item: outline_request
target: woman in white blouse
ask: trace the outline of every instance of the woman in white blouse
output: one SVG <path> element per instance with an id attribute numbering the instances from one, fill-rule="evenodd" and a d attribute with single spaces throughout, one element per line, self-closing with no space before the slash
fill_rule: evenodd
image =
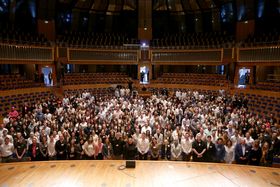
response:
<path id="1" fill-rule="evenodd" d="M 231 164 L 232 164 L 233 160 L 234 162 L 235 155 L 234 157 L 235 147 L 233 145 L 231 140 L 229 140 L 226 142 L 225 149 L 226 152 L 225 157 L 225 162 Z"/>
<path id="2" fill-rule="evenodd" d="M 181 141 L 182 151 L 182 157 L 183 161 L 189 161 L 191 156 L 192 149 L 192 145 L 193 141 L 190 138 L 189 134 L 187 133 L 182 137 Z"/>
<path id="3" fill-rule="evenodd" d="M 49 141 L 48 143 L 48 147 L 47 145 L 48 149 L 49 160 L 54 160 L 56 156 L 55 145 L 56 141 L 53 135 L 50 135 Z"/>
<path id="4" fill-rule="evenodd" d="M 171 143 L 171 159 L 176 161 L 181 160 L 182 147 L 181 144 L 179 144 L 178 140 L 174 140 L 173 143 L 172 145 Z"/>
<path id="5" fill-rule="evenodd" d="M 93 138 L 91 135 L 87 141 L 86 141 L 82 147 L 87 159 L 89 160 L 93 160 L 97 158 L 98 152 L 98 147 L 94 141 L 93 142 Z"/>

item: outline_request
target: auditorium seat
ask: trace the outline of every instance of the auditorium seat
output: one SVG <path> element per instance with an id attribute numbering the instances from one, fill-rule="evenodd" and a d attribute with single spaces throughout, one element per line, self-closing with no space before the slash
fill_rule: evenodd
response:
<path id="1" fill-rule="evenodd" d="M 35 102 L 39 100 L 43 100 L 51 97 L 52 95 L 53 94 L 49 91 L 45 91 L 47 92 L 38 92 L 22 94 L 16 94 L 8 96 L 0 96 L 1 105 L 0 106 L 0 115 L 2 115 L 6 112 L 10 112 L 9 111 L 13 105 L 19 112 L 21 106 L 25 103 L 25 102 L 30 104 L 35 104 Z"/>
<path id="2" fill-rule="evenodd" d="M 69 73 L 64 75 L 64 85 L 68 85 L 85 84 L 123 84 L 128 83 L 129 79 L 130 79 L 129 76 L 124 73 Z"/>
<path id="3" fill-rule="evenodd" d="M 18 29 L 20 28 L 7 27 L 6 28 L 2 28 L 0 31 L 0 43 L 14 44 L 23 45 L 47 46 L 51 46 L 51 42 L 46 39 L 43 34 L 39 34 L 36 32 L 28 32 Z"/>
<path id="4" fill-rule="evenodd" d="M 220 47 L 229 48 L 233 46 L 234 46 L 234 37 L 225 33 L 219 32 L 211 32 L 207 33 L 182 33 L 172 34 L 166 33 L 161 36 L 157 37 L 156 35 L 155 39 L 151 40 L 150 46 L 155 49 L 199 49 L 218 48 L 222 48 Z"/>
<path id="5" fill-rule="evenodd" d="M 126 48 L 131 49 L 134 47 L 125 47 L 124 44 L 132 44 L 136 46 L 140 43 L 138 39 L 128 36 L 128 34 L 124 33 L 105 33 L 87 32 L 89 33 L 81 32 L 77 32 L 71 31 L 73 32 L 67 32 L 62 35 L 59 35 L 57 41 L 56 40 L 57 45 L 61 46 L 62 47 L 69 47 L 90 48 L 98 48 L 113 49 Z"/>
<path id="6" fill-rule="evenodd" d="M 0 75 L 0 86 L 1 84 L 0 90 L 7 90 L 23 88 L 40 87 L 44 85 L 41 83 L 37 83 L 32 80 L 29 80 L 25 78 L 20 76 L 20 74 L 9 74 L 7 75 Z"/>
<path id="7" fill-rule="evenodd" d="M 162 76 L 161 76 L 156 79 L 151 81 L 152 83 L 171 84 L 180 84 L 199 85 L 220 86 L 226 86 L 228 85 L 228 81 L 224 75 L 212 74 L 204 74 L 186 73 L 163 73 Z"/>

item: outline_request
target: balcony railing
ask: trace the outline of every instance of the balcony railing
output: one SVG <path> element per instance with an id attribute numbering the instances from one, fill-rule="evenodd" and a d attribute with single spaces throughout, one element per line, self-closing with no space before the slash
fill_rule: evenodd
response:
<path id="1" fill-rule="evenodd" d="M 101 61 L 126 62 L 137 62 L 138 60 L 138 51 L 136 50 L 103 50 L 83 49 L 74 49 L 68 48 L 68 61 Z"/>
<path id="2" fill-rule="evenodd" d="M 238 48 L 212 49 L 152 49 L 143 51 L 134 49 L 100 49 L 57 47 L 27 45 L 21 44 L 22 45 L 0 43 L 0 59 L 1 63 L 25 63 L 29 61 L 32 63 L 49 63 L 54 61 L 54 56 L 55 48 L 57 57 L 62 57 L 70 63 L 87 63 L 104 64 L 108 63 L 119 64 L 119 63 L 126 64 L 132 63 L 137 64 L 140 58 L 143 61 L 149 61 L 153 63 L 164 64 L 200 64 L 217 64 L 235 62 L 233 61 L 249 63 L 268 63 L 270 62 L 275 63 L 280 62 L 280 45 L 273 46 Z"/>
<path id="3" fill-rule="evenodd" d="M 264 47 L 246 48 L 238 48 L 238 52 L 237 61 L 240 62 L 267 62 L 280 61 L 280 46 L 273 46 L 269 47 Z"/>
<path id="4" fill-rule="evenodd" d="M 176 62 L 222 62 L 222 49 L 213 49 L 209 50 L 153 50 L 152 53 L 152 61 L 155 62 L 171 62 L 169 63 Z"/>
<path id="5" fill-rule="evenodd" d="M 54 59 L 54 49 L 51 47 L 42 47 L 22 45 L 17 45 L 11 44 L 13 45 L 7 44 L 0 44 L 0 59 L 3 60 L 12 60 L 31 61 L 53 61 Z"/>

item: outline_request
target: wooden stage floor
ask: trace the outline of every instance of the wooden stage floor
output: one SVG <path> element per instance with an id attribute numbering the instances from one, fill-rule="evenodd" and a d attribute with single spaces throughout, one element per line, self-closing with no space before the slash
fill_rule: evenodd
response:
<path id="1" fill-rule="evenodd" d="M 204 163 L 180 162 L 158 161 L 136 161 L 136 168 L 120 170 L 119 166 L 124 165 L 126 161 L 50 161 L 48 162 L 32 162 L 18 163 L 0 164 L 0 186 L 3 187 L 21 186 L 28 187 L 45 186 L 50 187 L 62 186 L 69 187 L 77 187 L 82 186 L 91 187 L 95 186 L 102 187 L 109 187 L 113 186 L 130 187 L 136 186 L 141 187 L 153 186 L 155 187 L 166 186 L 170 187 L 185 186 L 221 186 L 225 187 L 234 186 L 250 186 L 254 187 L 259 186 L 263 187 L 270 186 L 280 186 L 280 169 L 276 168 L 271 168 L 233 165 Z"/>

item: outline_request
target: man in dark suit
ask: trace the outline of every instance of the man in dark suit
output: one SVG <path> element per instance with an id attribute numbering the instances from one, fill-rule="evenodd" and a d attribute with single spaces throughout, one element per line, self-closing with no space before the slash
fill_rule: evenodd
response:
<path id="1" fill-rule="evenodd" d="M 124 159 L 129 160 L 135 160 L 135 158 L 137 154 L 137 149 L 135 143 L 133 141 L 132 137 L 129 137 L 129 138 L 124 148 Z"/>
<path id="2" fill-rule="evenodd" d="M 165 159 L 170 160 L 171 158 L 171 146 L 169 141 L 167 140 L 169 139 L 165 139 L 162 145 L 161 146 L 161 159 Z"/>
<path id="3" fill-rule="evenodd" d="M 215 161 L 216 149 L 215 145 L 212 141 L 212 138 L 210 134 L 209 136 L 207 136 L 206 150 L 205 155 L 205 161 L 208 162 L 213 162 Z"/>
<path id="4" fill-rule="evenodd" d="M 123 153 L 124 143 L 122 139 L 121 140 L 121 135 L 120 133 L 116 133 L 116 137 L 112 140 L 113 153 L 114 157 L 115 160 L 119 160 L 123 159 Z"/>
<path id="5" fill-rule="evenodd" d="M 235 159 L 237 164 L 247 164 L 248 160 L 249 152 L 250 152 L 250 148 L 246 143 L 244 138 L 242 138 L 239 145 L 238 143 L 235 148 Z"/>
<path id="6" fill-rule="evenodd" d="M 35 136 L 32 140 L 32 144 L 29 145 L 28 150 L 29 155 L 31 159 L 31 161 L 38 161 L 39 159 L 40 152 L 39 143 L 37 143 L 37 140 Z"/>
<path id="7" fill-rule="evenodd" d="M 59 135 L 59 140 L 57 141 L 55 145 L 55 149 L 57 153 L 57 160 L 63 160 L 67 159 L 67 143 L 64 139 L 64 137 L 61 133 L 61 135 Z"/>

